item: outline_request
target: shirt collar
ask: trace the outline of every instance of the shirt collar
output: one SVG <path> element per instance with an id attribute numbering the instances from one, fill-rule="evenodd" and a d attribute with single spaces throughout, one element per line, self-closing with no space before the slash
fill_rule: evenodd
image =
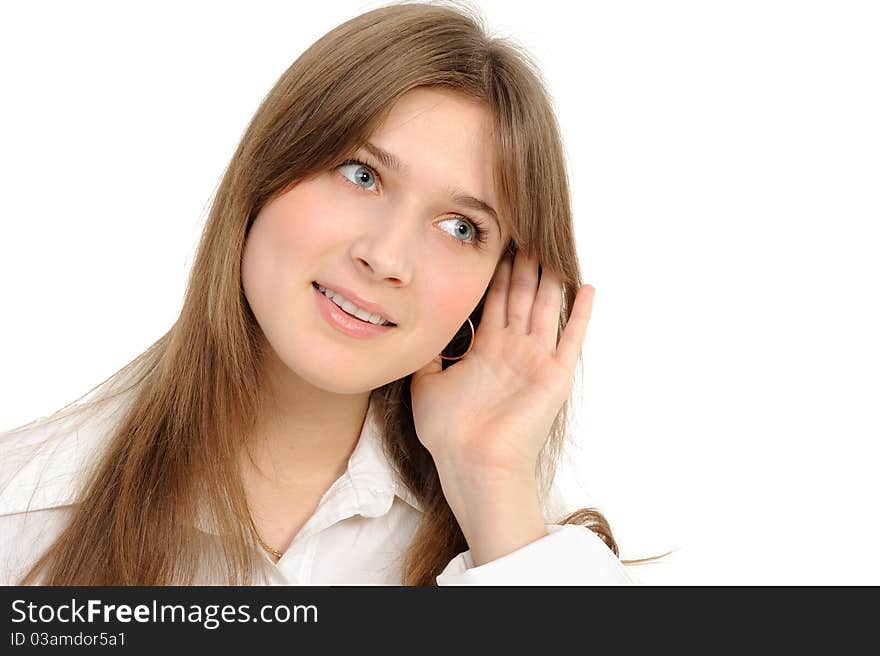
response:
<path id="1" fill-rule="evenodd" d="M 396 496 L 421 513 L 423 506 L 396 473 L 384 449 L 376 405 L 372 395 L 358 441 L 348 461 L 346 470 L 322 496 L 313 514 L 301 528 L 298 537 L 316 533 L 339 521 L 355 515 L 373 518 L 383 516 L 389 512 Z M 216 535 L 218 532 L 214 524 L 203 511 L 197 521 L 197 527 L 203 532 Z"/>
<path id="2" fill-rule="evenodd" d="M 388 494 L 397 496 L 417 510 L 423 510 L 420 502 L 396 473 L 384 448 L 376 404 L 372 396 L 358 442 L 349 459 L 345 475 L 353 488 L 363 500 L 364 510 L 370 511 L 376 507 L 367 500 L 371 497 L 378 497 L 387 500 Z M 366 517 L 373 515 L 364 513 Z"/>
<path id="3" fill-rule="evenodd" d="M 75 503 L 91 467 L 99 458 L 113 427 L 113 420 L 120 418 L 125 405 L 126 396 L 109 401 L 94 417 L 81 417 L 75 412 L 60 412 L 26 427 L 0 436 L 0 515 L 54 508 Z M 345 474 L 328 490 L 321 502 L 344 493 L 354 500 L 354 512 L 369 517 L 381 516 L 389 510 L 395 495 L 420 512 L 423 506 L 396 474 L 384 450 L 373 396 L 356 446 L 349 459 Z"/>

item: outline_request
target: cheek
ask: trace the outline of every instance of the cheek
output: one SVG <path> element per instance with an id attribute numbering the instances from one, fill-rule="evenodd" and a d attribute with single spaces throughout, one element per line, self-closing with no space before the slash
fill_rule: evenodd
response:
<path id="1" fill-rule="evenodd" d="M 277 209 L 277 215 L 274 222 L 276 226 L 275 245 L 277 251 L 295 255 L 297 260 L 308 258 L 309 254 L 321 252 L 339 236 L 340 222 L 332 220 L 334 212 L 330 203 L 316 190 L 309 188 L 297 189 L 293 192 L 299 192 L 295 196 L 287 198 Z"/>
<path id="2" fill-rule="evenodd" d="M 254 221 L 246 242 L 243 266 L 243 278 L 253 280 L 274 280 L 277 284 L 294 276 L 301 270 L 312 268 L 312 262 L 341 238 L 340 232 L 344 223 L 332 220 L 337 213 L 329 203 L 319 182 L 302 182 L 263 209 Z"/>
<path id="3" fill-rule="evenodd" d="M 297 284 L 302 273 L 329 241 L 326 227 L 329 223 L 320 211 L 321 203 L 307 185 L 303 184 L 296 187 L 263 208 L 255 219 L 247 236 L 242 259 L 242 282 L 245 294 L 254 309 L 262 309 L 264 315 L 277 300 L 288 296 L 288 285 Z"/>
<path id="4" fill-rule="evenodd" d="M 480 270 L 471 272 L 459 272 L 454 276 L 444 275 L 438 272 L 433 279 L 440 281 L 422 298 L 431 299 L 423 303 L 423 313 L 429 326 L 427 332 L 432 335 L 432 341 L 441 347 L 445 346 L 466 321 L 466 319 L 480 301 L 488 282 L 483 280 L 486 274 Z"/>
<path id="5" fill-rule="evenodd" d="M 241 267 L 241 275 L 242 285 L 246 298 L 256 313 L 269 293 L 265 281 L 272 279 L 276 266 L 276 262 L 272 255 L 272 231 L 268 215 L 261 213 L 254 221 L 247 235 L 242 256 Z"/>
<path id="6" fill-rule="evenodd" d="M 461 285 L 452 283 L 454 284 L 443 286 L 439 286 L 430 296 L 431 301 L 430 307 L 437 316 L 444 318 L 450 318 L 453 323 L 457 322 L 454 318 L 462 315 L 467 312 L 467 308 L 471 294 L 462 289 Z"/>

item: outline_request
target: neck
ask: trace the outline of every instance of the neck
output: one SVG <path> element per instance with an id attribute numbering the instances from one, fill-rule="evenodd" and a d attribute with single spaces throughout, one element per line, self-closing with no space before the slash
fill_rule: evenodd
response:
<path id="1" fill-rule="evenodd" d="M 245 460 L 252 462 L 250 468 L 281 488 L 324 483 L 329 477 L 331 483 L 345 471 L 349 457 L 355 448 L 365 420 L 369 404 L 369 392 L 348 395 L 334 393 L 314 387 L 288 368 L 273 355 L 263 377 L 268 393 L 264 416 L 259 418 L 255 433 L 249 442 Z"/>

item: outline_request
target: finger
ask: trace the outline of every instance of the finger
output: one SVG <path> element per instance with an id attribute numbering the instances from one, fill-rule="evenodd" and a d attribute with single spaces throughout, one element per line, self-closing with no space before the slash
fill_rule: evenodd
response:
<path id="1" fill-rule="evenodd" d="M 519 333 L 526 333 L 529 328 L 532 309 L 538 284 L 538 259 L 536 255 L 528 256 L 520 249 L 516 255 L 511 274 L 508 294 L 507 317 L 507 326 Z"/>
<path id="2" fill-rule="evenodd" d="M 568 370 L 573 372 L 583 344 L 592 309 L 595 288 L 590 285 L 584 285 L 577 291 L 571 315 L 563 331 L 555 356 Z"/>
<path id="3" fill-rule="evenodd" d="M 480 328 L 486 327 L 500 329 L 506 328 L 507 322 L 507 299 L 512 263 L 510 256 L 506 252 L 499 262 L 488 290 L 480 321 Z"/>
<path id="4" fill-rule="evenodd" d="M 562 287 L 561 278 L 554 272 L 544 269 L 542 272 L 538 290 L 532 310 L 530 333 L 535 336 L 544 347 L 545 351 L 551 354 L 555 353 L 557 345 L 557 339 L 562 301 Z"/>

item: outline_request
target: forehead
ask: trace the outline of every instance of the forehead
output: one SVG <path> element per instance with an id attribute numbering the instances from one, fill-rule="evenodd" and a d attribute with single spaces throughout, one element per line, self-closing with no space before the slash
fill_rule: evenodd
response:
<path id="1" fill-rule="evenodd" d="M 370 137 L 369 141 L 396 156 L 400 169 L 396 172 L 405 177 L 409 183 L 448 195 L 452 191 L 484 200 L 493 207 L 499 207 L 495 191 L 494 167 L 496 154 L 492 130 L 492 115 L 482 103 L 452 91 L 424 88 L 417 88 L 406 93 L 392 106 L 387 116 Z"/>

